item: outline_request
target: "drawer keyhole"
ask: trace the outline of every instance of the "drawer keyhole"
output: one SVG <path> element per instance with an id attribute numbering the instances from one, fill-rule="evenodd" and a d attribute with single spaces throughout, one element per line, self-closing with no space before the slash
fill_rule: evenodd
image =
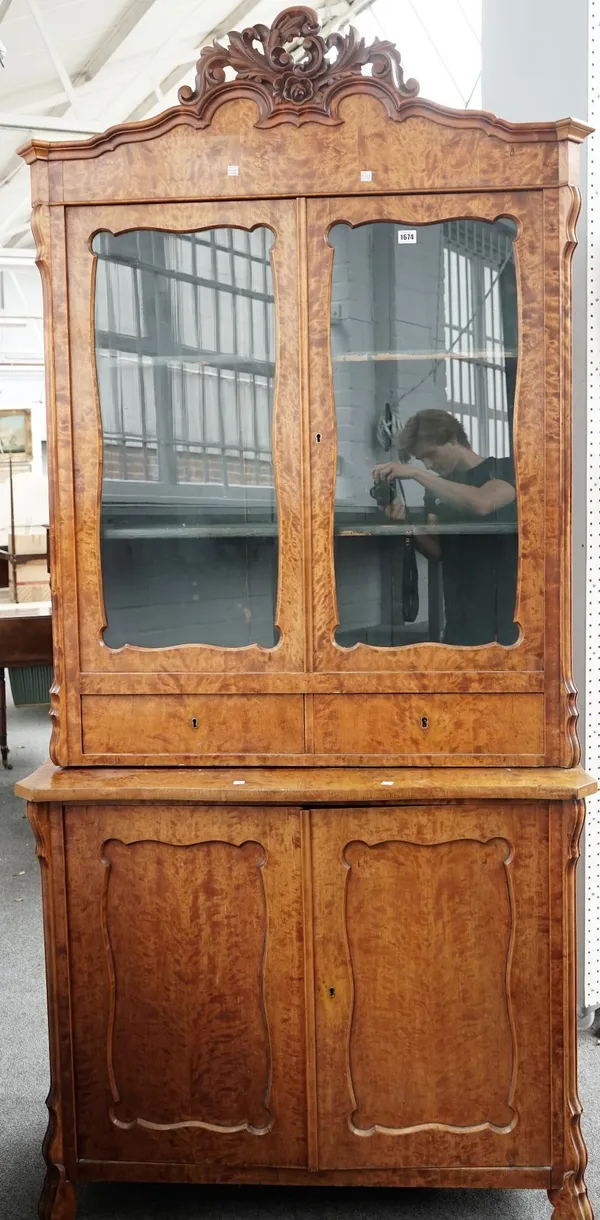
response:
<path id="1" fill-rule="evenodd" d="M 429 725 L 429 718 L 426 716 L 422 716 L 421 719 L 421 726 L 424 730 L 428 729 Z"/>
<path id="2" fill-rule="evenodd" d="M 198 727 L 198 721 L 197 717 L 193 716 L 191 719 L 191 725 L 193 729 L 197 729 Z"/>

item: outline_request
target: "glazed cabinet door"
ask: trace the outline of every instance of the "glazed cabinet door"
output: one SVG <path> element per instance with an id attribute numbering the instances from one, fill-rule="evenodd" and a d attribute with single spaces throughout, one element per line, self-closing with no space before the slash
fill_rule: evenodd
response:
<path id="1" fill-rule="evenodd" d="M 558 554 L 559 516 L 555 501 L 545 506 L 545 486 L 561 487 L 561 466 L 554 438 L 558 422 L 556 349 L 544 331 L 544 291 L 550 292 L 550 263 L 544 264 L 544 202 L 541 192 L 316 199 L 308 202 L 311 453 L 315 671 L 338 676 L 337 692 L 314 694 L 314 754 L 338 760 L 361 756 L 361 762 L 422 760 L 453 765 L 543 764 L 550 752 L 545 720 L 544 630 L 551 668 L 557 651 L 560 602 L 552 579 L 545 584 L 545 554 Z"/>
<path id="2" fill-rule="evenodd" d="M 175 1162 L 201 1165 L 298 1166 L 306 1164 L 303 948 L 299 813 L 293 810 L 175 807 L 70 807 L 64 816 L 77 1155 L 89 1162 Z"/>
<path id="3" fill-rule="evenodd" d="M 63 566 L 64 663 L 73 697 L 69 715 L 70 761 L 139 757 L 296 753 L 303 748 L 301 696 L 268 702 L 269 676 L 302 672 L 305 666 L 303 549 L 301 474 L 296 211 L 291 200 L 72 208 L 66 215 L 66 262 L 72 415 L 60 397 L 57 403 L 62 444 L 72 444 L 72 472 L 60 471 L 61 481 L 75 477 L 71 522 L 68 491 L 60 486 L 66 513 L 60 532 Z M 211 695 L 266 694 L 260 732 L 254 709 L 239 697 L 230 717 Z M 182 696 L 164 704 L 162 718 L 154 696 Z M 183 697 L 205 694 L 191 707 Z M 120 740 L 115 724 L 130 728 Z"/>
<path id="4" fill-rule="evenodd" d="M 547 805 L 488 803 L 444 806 L 312 811 L 319 1148 L 320 1169 L 462 1165 L 495 1167 L 550 1165 L 552 1139 L 548 815 Z M 560 916 L 560 896 L 554 899 Z"/>

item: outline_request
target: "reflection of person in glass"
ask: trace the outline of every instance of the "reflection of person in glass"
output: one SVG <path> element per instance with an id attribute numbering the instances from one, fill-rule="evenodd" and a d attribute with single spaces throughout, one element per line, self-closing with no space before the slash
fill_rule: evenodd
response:
<path id="1" fill-rule="evenodd" d="M 421 411 L 407 421 L 397 440 L 400 461 L 377 465 L 373 471 L 375 482 L 413 479 L 425 488 L 424 510 L 426 523 L 457 527 L 439 534 L 416 536 L 416 545 L 428 558 L 441 560 L 445 611 L 444 643 L 458 645 L 479 645 L 495 641 L 504 645 L 514 644 L 519 636 L 514 620 L 517 568 L 516 498 L 514 465 L 511 458 L 482 457 L 474 451 L 460 422 L 446 411 L 430 409 Z M 402 520 L 405 510 L 402 502 L 396 498 L 386 512 L 393 519 Z M 411 455 L 424 465 L 420 467 L 408 463 Z M 469 531 L 469 524 L 476 522 L 476 529 Z"/>

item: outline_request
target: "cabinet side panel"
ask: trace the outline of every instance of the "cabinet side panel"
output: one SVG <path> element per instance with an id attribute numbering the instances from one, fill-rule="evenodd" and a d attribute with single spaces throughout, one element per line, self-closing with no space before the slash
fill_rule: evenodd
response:
<path id="1" fill-rule="evenodd" d="M 556 1214 L 577 1215 L 583 1220 L 592 1220 L 592 1213 L 585 1187 L 584 1175 L 587 1163 L 587 1152 L 580 1125 L 581 1109 L 577 1084 L 577 946 L 575 889 L 580 839 L 585 819 L 585 801 L 579 800 L 551 804 L 551 880 L 552 994 L 553 1104 L 553 1199 Z"/>
<path id="2" fill-rule="evenodd" d="M 76 1144 L 72 1066 L 70 968 L 68 948 L 63 821 L 62 806 L 28 803 L 27 813 L 36 841 L 36 854 L 40 862 L 42 891 L 50 1063 L 50 1088 L 46 1102 L 49 1118 L 43 1149 L 47 1170 L 40 1206 L 40 1214 L 50 1214 L 53 1205 L 64 1205 L 66 1217 L 74 1207 L 73 1183 L 76 1176 Z"/>
<path id="3" fill-rule="evenodd" d="M 54 676 L 50 694 L 52 730 L 50 756 L 58 766 L 74 761 L 69 755 L 69 742 L 77 743 L 79 718 L 76 698 L 69 698 L 77 670 L 77 622 L 75 593 L 74 522 L 70 434 L 69 370 L 66 325 L 66 279 L 63 211 L 59 208 L 37 203 L 32 212 L 32 228 L 36 244 L 36 262 L 40 271 L 43 293 L 49 511 L 50 533 L 50 577 L 52 609 L 53 660 Z"/>
<path id="4" fill-rule="evenodd" d="M 577 701 L 572 672 L 572 612 L 571 608 L 572 518 L 572 404 L 571 265 L 576 242 L 575 227 L 580 208 L 580 196 L 576 187 L 564 187 L 557 190 L 544 192 L 544 259 L 546 279 L 544 341 L 545 352 L 547 497 L 545 510 L 547 542 L 545 558 L 546 619 L 547 725 L 546 765 L 572 766 L 579 761 L 580 749 L 577 734 Z"/>

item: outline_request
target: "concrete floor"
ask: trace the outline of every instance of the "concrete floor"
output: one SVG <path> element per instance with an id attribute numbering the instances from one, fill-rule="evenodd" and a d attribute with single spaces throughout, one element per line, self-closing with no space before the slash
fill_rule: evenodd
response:
<path id="1" fill-rule="evenodd" d="M 50 722 L 45 708 L 9 710 L 9 741 L 13 771 L 0 771 L 0 1085 L 0 1220 L 34 1220 L 44 1169 L 40 1150 L 46 1126 L 45 1098 L 48 1088 L 47 1042 L 39 868 L 23 804 L 11 794 L 15 780 L 33 771 L 46 757 Z M 499 1220 L 539 1220 L 552 1214 L 545 1193 L 508 1191 L 401 1191 L 366 1189 L 221 1188 L 101 1185 L 79 1189 L 78 1220 L 176 1220 L 200 1217 L 207 1220 L 253 1220 L 261 1215 L 286 1220 L 391 1220 L 399 1217 L 426 1220 L 480 1220 L 483 1216 Z M 591 1154 L 587 1178 L 591 1199 L 600 1210 L 600 1049 L 591 1033 L 580 1036 L 580 1090 L 584 1107 L 584 1131 Z M 432 1012 L 432 1038 L 443 1038 L 443 1020 Z"/>

